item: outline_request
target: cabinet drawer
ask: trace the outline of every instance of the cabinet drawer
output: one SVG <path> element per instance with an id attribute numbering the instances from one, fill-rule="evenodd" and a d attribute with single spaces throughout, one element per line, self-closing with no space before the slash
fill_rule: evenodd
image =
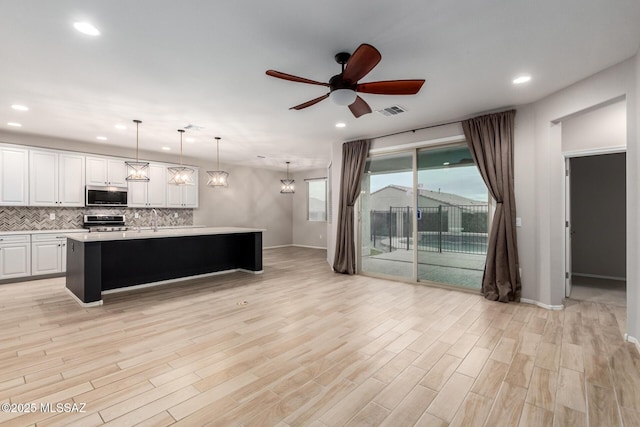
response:
<path id="1" fill-rule="evenodd" d="M 45 242 L 50 241 L 65 240 L 66 238 L 65 233 L 54 233 L 50 234 L 33 234 L 31 237 L 31 241 L 34 242 Z"/>
<path id="2" fill-rule="evenodd" d="M 0 235 L 0 244 L 13 243 L 28 243 L 30 240 L 30 235 L 26 234 L 27 235 Z"/>

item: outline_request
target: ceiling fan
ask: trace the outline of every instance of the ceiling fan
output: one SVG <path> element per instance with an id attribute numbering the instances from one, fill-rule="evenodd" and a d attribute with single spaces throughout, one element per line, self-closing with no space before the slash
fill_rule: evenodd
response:
<path id="1" fill-rule="evenodd" d="M 426 80 L 395 80 L 361 83 L 357 82 L 368 74 L 381 60 L 381 54 L 376 48 L 368 44 L 361 44 L 352 55 L 343 51 L 335 55 L 335 59 L 342 67 L 342 72 L 334 76 L 326 83 L 316 81 L 272 70 L 265 71 L 267 75 L 278 78 L 291 81 L 328 87 L 330 92 L 317 98 L 295 106 L 289 109 L 300 110 L 311 106 L 329 97 L 338 105 L 348 106 L 351 111 L 356 118 L 372 112 L 370 107 L 356 92 L 385 95 L 412 95 L 417 93 Z"/>

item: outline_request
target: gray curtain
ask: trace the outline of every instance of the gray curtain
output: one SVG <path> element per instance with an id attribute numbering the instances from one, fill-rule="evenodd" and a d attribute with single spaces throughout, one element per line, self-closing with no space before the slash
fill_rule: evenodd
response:
<path id="1" fill-rule="evenodd" d="M 462 124 L 467 142 L 475 162 L 490 193 L 496 202 L 496 209 L 489 237 L 486 261 L 482 285 L 482 292 L 486 299 L 504 302 L 520 300 L 521 286 L 515 224 L 516 209 L 514 191 L 513 147 L 515 110 L 486 115 L 463 121 Z"/>
<path id="2" fill-rule="evenodd" d="M 336 251 L 333 266 L 334 271 L 346 274 L 356 274 L 356 261 L 354 237 L 354 205 L 360 192 L 361 180 L 364 170 L 371 140 L 360 140 L 346 143 L 342 145 L 342 166 L 341 173 L 339 207 L 337 223 Z"/>

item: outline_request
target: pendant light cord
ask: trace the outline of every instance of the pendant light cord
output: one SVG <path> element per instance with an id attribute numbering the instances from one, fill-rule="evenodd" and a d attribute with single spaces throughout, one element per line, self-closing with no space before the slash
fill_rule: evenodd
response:
<path id="1" fill-rule="evenodd" d="M 217 170 L 220 171 L 221 169 L 220 170 L 219 153 L 219 142 L 221 138 L 219 137 L 215 137 L 216 141 L 217 151 Z"/>
<path id="2" fill-rule="evenodd" d="M 133 120 L 134 123 L 136 123 L 136 163 L 140 162 L 139 161 L 139 124 L 142 122 L 139 120 Z"/>

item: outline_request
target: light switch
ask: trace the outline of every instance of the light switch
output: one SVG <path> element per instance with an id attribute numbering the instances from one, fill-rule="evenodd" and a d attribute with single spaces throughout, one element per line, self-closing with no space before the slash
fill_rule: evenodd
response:
<path id="1" fill-rule="evenodd" d="M 522 226 L 522 222 L 521 217 L 516 217 L 515 223 L 516 227 L 520 227 Z"/>
<path id="2" fill-rule="evenodd" d="M 55 213 L 50 213 L 49 215 L 49 219 L 51 220 L 55 220 L 56 216 Z"/>

